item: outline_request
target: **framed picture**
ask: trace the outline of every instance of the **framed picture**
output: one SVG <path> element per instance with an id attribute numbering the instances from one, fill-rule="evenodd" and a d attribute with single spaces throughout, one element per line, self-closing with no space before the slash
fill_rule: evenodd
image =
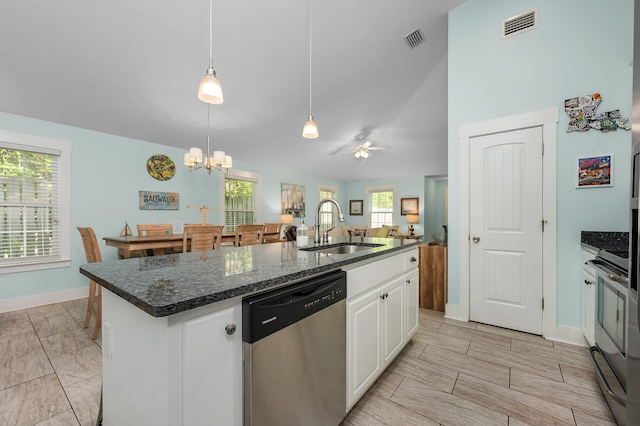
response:
<path id="1" fill-rule="evenodd" d="M 419 205 L 419 198 L 401 198 L 401 215 L 413 214 L 417 214 L 419 213 L 418 209 Z"/>
<path id="2" fill-rule="evenodd" d="M 586 157 L 578 157 L 577 184 L 577 188 L 588 188 L 613 186 L 612 175 L 613 168 L 612 163 L 612 155 L 602 155 L 604 156 Z"/>
<path id="3" fill-rule="evenodd" d="M 292 214 L 294 218 L 305 217 L 305 189 L 304 185 L 291 184 L 287 183 L 281 183 L 281 214 Z"/>
<path id="4" fill-rule="evenodd" d="M 350 200 L 350 205 L 349 214 L 352 215 L 363 215 L 363 200 Z"/>

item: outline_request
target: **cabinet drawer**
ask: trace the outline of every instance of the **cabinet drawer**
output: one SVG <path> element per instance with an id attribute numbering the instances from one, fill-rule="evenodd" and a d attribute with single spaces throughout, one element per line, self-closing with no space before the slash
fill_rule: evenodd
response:
<path id="1" fill-rule="evenodd" d="M 404 270 L 408 272 L 418 268 L 418 260 L 419 256 L 417 248 L 412 250 L 405 253 L 405 263 Z"/>
<path id="2" fill-rule="evenodd" d="M 347 298 L 350 298 L 394 277 L 404 272 L 405 264 L 405 252 L 394 256 L 377 261 L 378 262 L 369 263 L 353 269 L 347 270 Z"/>

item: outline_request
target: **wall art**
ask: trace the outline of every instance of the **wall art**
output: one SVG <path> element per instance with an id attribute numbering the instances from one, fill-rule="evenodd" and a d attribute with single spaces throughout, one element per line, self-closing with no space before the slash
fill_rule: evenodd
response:
<path id="1" fill-rule="evenodd" d="M 570 118 L 568 126 L 567 132 L 580 131 L 587 131 L 591 129 L 599 130 L 603 132 L 613 131 L 619 128 L 626 130 L 630 130 L 630 126 L 626 126 L 628 119 L 621 117 L 619 109 L 606 112 L 595 112 L 602 101 L 602 97 L 598 92 L 594 94 L 567 99 L 565 101 L 565 111 Z"/>
<path id="2" fill-rule="evenodd" d="M 363 200 L 350 200 L 350 205 L 349 203 L 350 209 L 349 214 L 352 215 L 363 215 Z"/>
<path id="3" fill-rule="evenodd" d="M 143 191 L 139 191 L 139 210 L 179 210 L 179 193 L 175 192 L 165 192 Z"/>
<path id="4" fill-rule="evenodd" d="M 305 189 L 304 185 L 300 185 L 285 183 L 281 183 L 281 214 L 292 214 L 295 219 L 295 217 L 299 218 L 305 216 Z"/>
<path id="5" fill-rule="evenodd" d="M 578 158 L 577 188 L 581 188 L 604 187 L 613 185 L 612 178 L 612 173 L 613 169 L 612 164 L 612 155 L 602 155 L 604 156 L 588 157 L 582 157 Z"/>
<path id="6" fill-rule="evenodd" d="M 414 214 L 418 214 L 419 204 L 419 198 L 401 198 L 401 215 Z"/>
<path id="7" fill-rule="evenodd" d="M 160 181 L 166 181 L 171 179 L 175 174 L 176 170 L 175 165 L 172 159 L 165 155 L 161 154 L 157 154 L 150 157 L 147 161 L 146 166 L 148 174 L 153 178 Z"/>

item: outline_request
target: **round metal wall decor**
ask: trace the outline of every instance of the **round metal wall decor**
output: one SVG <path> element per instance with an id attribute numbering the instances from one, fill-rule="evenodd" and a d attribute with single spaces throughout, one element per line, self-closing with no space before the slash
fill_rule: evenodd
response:
<path id="1" fill-rule="evenodd" d="M 160 181 L 166 181 L 171 179 L 175 174 L 176 169 L 175 164 L 172 159 L 165 155 L 161 154 L 156 154 L 149 158 L 146 165 L 148 174 L 153 178 Z"/>

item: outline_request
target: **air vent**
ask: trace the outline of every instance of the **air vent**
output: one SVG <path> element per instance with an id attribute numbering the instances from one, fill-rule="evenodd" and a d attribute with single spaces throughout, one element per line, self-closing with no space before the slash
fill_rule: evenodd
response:
<path id="1" fill-rule="evenodd" d="M 404 37 L 404 38 L 407 43 L 412 49 L 424 42 L 424 41 L 423 37 L 419 28 L 418 28 L 413 31 Z"/>
<path id="2" fill-rule="evenodd" d="M 537 28 L 538 24 L 537 19 L 537 13 L 535 9 L 531 11 L 508 19 L 503 22 L 503 38 L 510 37 L 532 29 Z"/>

